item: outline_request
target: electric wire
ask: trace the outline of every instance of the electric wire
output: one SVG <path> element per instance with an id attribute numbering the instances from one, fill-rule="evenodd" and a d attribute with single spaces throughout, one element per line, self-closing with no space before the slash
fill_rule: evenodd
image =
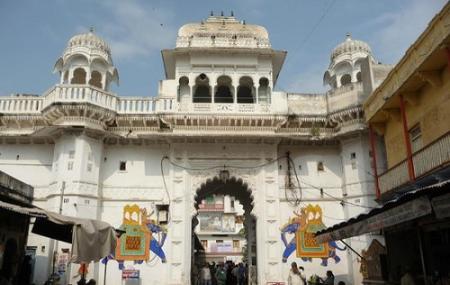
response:
<path id="1" fill-rule="evenodd" d="M 168 222 L 167 222 L 169 225 L 171 218 L 171 213 L 170 209 L 171 205 L 171 200 L 170 193 L 169 193 L 165 177 L 163 163 L 166 158 L 168 159 L 168 157 L 167 156 L 163 156 L 160 162 L 161 174 L 165 191 L 168 199 L 168 204 L 169 208 L 168 215 Z"/>
<path id="2" fill-rule="evenodd" d="M 223 164 L 225 165 L 220 165 L 202 168 L 197 168 L 184 166 L 176 163 L 171 160 L 170 160 L 167 156 L 162 158 L 168 160 L 169 163 L 179 168 L 181 168 L 185 170 L 196 171 L 201 171 L 219 169 L 229 168 L 232 169 L 256 169 L 261 168 L 274 163 L 280 160 L 281 159 L 286 157 L 287 156 L 282 156 L 278 157 L 275 159 L 265 163 L 254 166 L 245 166 L 229 165 Z"/>

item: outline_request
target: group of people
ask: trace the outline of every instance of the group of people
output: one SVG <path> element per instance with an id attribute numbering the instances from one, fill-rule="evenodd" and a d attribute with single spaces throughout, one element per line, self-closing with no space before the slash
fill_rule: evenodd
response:
<path id="1" fill-rule="evenodd" d="M 248 277 L 248 273 L 247 266 L 242 263 L 236 264 L 230 260 L 225 263 L 221 263 L 217 264 L 213 263 L 205 263 L 198 273 L 196 285 L 242 285 L 247 284 Z"/>
<path id="2" fill-rule="evenodd" d="M 334 285 L 335 283 L 335 278 L 333 273 L 330 269 L 326 272 L 326 276 L 323 278 L 319 277 L 317 278 L 313 278 L 316 279 L 309 282 L 308 283 L 306 275 L 302 266 L 298 267 L 296 262 L 292 262 L 291 267 L 288 278 L 288 285 L 306 285 L 310 284 L 325 285 Z M 345 282 L 339 280 L 338 285 L 345 285 Z"/>

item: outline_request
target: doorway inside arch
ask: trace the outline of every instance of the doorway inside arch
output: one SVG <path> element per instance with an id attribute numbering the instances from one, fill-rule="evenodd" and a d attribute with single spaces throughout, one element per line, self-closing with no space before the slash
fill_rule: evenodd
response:
<path id="1" fill-rule="evenodd" d="M 252 214 L 253 206 L 253 197 L 247 184 L 240 179 L 230 176 L 227 170 L 223 170 L 219 176 L 208 180 L 197 189 L 195 199 L 195 206 L 197 212 L 192 219 L 192 231 L 191 284 L 195 284 L 201 277 L 201 268 L 208 264 L 213 277 L 221 264 L 226 267 L 227 279 L 233 278 L 232 269 L 242 263 L 245 268 L 247 283 L 249 279 L 257 280 L 256 264 L 256 254 L 257 250 L 256 243 L 256 217 Z"/>

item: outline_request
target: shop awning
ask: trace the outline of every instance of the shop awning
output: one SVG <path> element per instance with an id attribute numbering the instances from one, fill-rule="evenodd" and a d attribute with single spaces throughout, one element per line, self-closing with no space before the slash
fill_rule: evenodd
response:
<path id="1" fill-rule="evenodd" d="M 13 204 L 0 201 L 0 208 L 15 212 L 19 214 L 31 216 L 36 218 L 32 231 L 34 233 L 65 242 L 72 243 L 72 255 L 71 262 L 75 263 L 97 261 L 115 251 L 116 241 L 116 233 L 113 227 L 107 223 L 102 221 L 72 217 L 59 214 L 35 207 L 24 207 Z"/>
<path id="2" fill-rule="evenodd" d="M 406 193 L 397 198 L 386 203 L 382 207 L 375 208 L 366 213 L 360 215 L 316 233 L 315 239 L 319 243 L 327 242 L 333 240 L 340 240 L 376 231 L 424 216 L 431 214 L 434 210 L 436 216 L 440 215 L 441 217 L 450 215 L 450 180 L 446 180 L 435 184 L 417 189 Z"/>

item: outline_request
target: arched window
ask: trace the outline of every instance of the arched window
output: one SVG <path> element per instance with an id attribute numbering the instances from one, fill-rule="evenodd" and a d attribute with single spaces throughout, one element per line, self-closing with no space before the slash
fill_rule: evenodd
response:
<path id="1" fill-rule="evenodd" d="M 341 85 L 343 85 L 341 86 L 346 85 L 351 83 L 351 75 L 349 74 L 344 74 L 340 79 Z"/>
<path id="2" fill-rule="evenodd" d="M 189 98 L 190 92 L 189 81 L 188 77 L 184 76 L 179 79 L 178 96 L 178 100 L 179 102 L 184 101 Z"/>
<path id="3" fill-rule="evenodd" d="M 91 73 L 91 77 L 89 81 L 89 84 L 93 86 L 97 87 L 101 89 L 102 87 L 102 76 L 99 71 L 94 71 Z"/>
<path id="4" fill-rule="evenodd" d="M 73 75 L 71 82 L 71 84 L 86 84 L 86 71 L 82 68 L 78 68 L 74 70 Z"/>
<path id="5" fill-rule="evenodd" d="M 357 82 L 361 82 L 362 81 L 362 77 L 361 72 L 360 70 L 356 75 Z"/>
<path id="6" fill-rule="evenodd" d="M 247 76 L 244 76 L 239 80 L 239 84 L 237 96 L 237 103 L 253 103 L 255 102 L 254 93 L 255 95 L 253 83 L 253 79 Z"/>
<path id="7" fill-rule="evenodd" d="M 233 103 L 233 94 L 232 90 L 233 90 L 231 77 L 226 76 L 220 76 L 217 80 L 217 85 L 215 89 L 215 95 L 214 102 L 219 103 Z"/>
<path id="8" fill-rule="evenodd" d="M 202 73 L 196 79 L 194 90 L 193 101 L 195 103 L 211 103 L 211 92 L 209 83 L 209 79 L 206 75 Z"/>
<path id="9" fill-rule="evenodd" d="M 258 95 L 260 104 L 261 103 L 270 103 L 270 92 L 269 81 L 267 78 L 263 77 L 259 80 L 259 82 Z"/>

